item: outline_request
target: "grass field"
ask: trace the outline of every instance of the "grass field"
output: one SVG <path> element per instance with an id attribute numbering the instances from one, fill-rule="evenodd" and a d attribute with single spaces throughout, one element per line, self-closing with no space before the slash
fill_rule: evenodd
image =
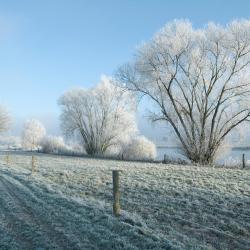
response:
<path id="1" fill-rule="evenodd" d="M 37 172 L 31 176 L 31 154 L 18 152 L 10 154 L 8 166 L 3 152 L 0 159 L 0 249 L 224 249 L 250 249 L 250 170 L 168 165 L 67 157 L 37 154 L 36 158 Z M 122 215 L 117 219 L 112 214 L 112 169 L 121 169 L 121 199 Z"/>

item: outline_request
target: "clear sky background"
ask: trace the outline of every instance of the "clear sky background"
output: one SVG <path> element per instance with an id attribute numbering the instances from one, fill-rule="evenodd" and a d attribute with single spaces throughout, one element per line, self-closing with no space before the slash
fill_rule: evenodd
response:
<path id="1" fill-rule="evenodd" d="M 59 110 L 57 104 L 57 99 L 64 91 L 77 86 L 87 87 L 94 86 L 99 80 L 102 74 L 112 75 L 118 66 L 130 60 L 139 44 L 150 39 L 154 33 L 169 21 L 180 18 L 189 19 L 195 27 L 203 27 L 208 21 L 224 24 L 236 18 L 250 18 L 250 1 L 244 0 L 196 0 L 176 1 L 160 0 L 63 0 L 0 0 L 0 102 L 5 104 L 11 112 L 17 128 L 25 119 L 34 117 L 43 121 L 51 132 L 57 132 Z"/>

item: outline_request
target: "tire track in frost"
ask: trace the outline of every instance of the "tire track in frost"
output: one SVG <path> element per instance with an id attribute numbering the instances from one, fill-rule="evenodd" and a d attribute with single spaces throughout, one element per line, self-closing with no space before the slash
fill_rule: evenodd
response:
<path id="1" fill-rule="evenodd" d="M 8 244 L 9 248 L 13 248 L 18 246 L 21 249 L 31 249 L 31 243 L 30 241 L 26 241 L 22 234 L 21 234 L 15 230 L 20 227 L 20 224 L 24 224 L 24 221 L 20 220 L 19 215 L 18 213 L 14 214 L 16 211 L 12 197 L 10 196 L 3 183 L 2 178 L 0 178 L 0 193 L 1 191 L 0 201 L 1 227 L 3 227 L 1 231 L 6 233 L 3 235 L 1 235 L 0 245 L 0 249 L 6 249 Z M 5 240 L 8 235 L 8 238 L 8 242 L 5 242 Z M 15 242 L 15 246 L 11 243 Z M 9 239 L 13 239 L 11 241 L 10 243 Z M 11 247 L 9 244 L 12 244 Z"/>
<path id="2" fill-rule="evenodd" d="M 32 202 L 30 198 L 30 194 L 25 193 L 25 191 L 20 189 L 15 185 L 8 180 L 2 175 L 2 177 L 0 180 L 0 192 L 4 195 L 4 199 L 1 203 L 0 211 L 4 216 L 6 220 L 5 224 L 7 228 L 5 228 L 8 233 L 14 237 L 20 247 L 24 249 L 34 249 L 35 247 L 44 246 L 51 248 L 52 247 L 56 249 L 81 249 L 77 246 L 66 237 L 63 232 L 56 231 L 49 221 L 46 221 L 46 217 L 41 218 L 39 211 L 36 211 L 32 206 Z M 30 202 L 30 207 L 26 204 Z M 24 233 L 21 231 L 24 230 Z M 1 243 L 0 248 L 1 250 Z"/>
<path id="3" fill-rule="evenodd" d="M 32 247 L 23 247 L 23 249 L 81 249 L 126 249 L 126 245 L 129 244 L 128 248 L 135 249 L 171 249 L 175 249 L 168 240 L 152 236 L 148 234 L 141 234 L 141 230 L 135 226 L 128 225 L 119 220 L 111 218 L 103 210 L 96 207 L 92 203 L 88 204 L 79 204 L 62 197 L 56 193 L 48 192 L 47 188 L 39 185 L 29 185 L 29 181 L 27 182 L 26 178 L 18 177 L 7 171 L 5 172 L 0 170 L 0 179 L 2 175 L 2 184 L 6 190 L 8 197 L 17 207 L 14 212 L 7 217 L 12 222 L 10 217 L 20 213 L 23 219 L 20 223 L 28 225 L 33 229 L 25 240 L 27 245 L 31 237 L 35 235 L 41 244 L 37 244 L 37 241 L 30 243 Z M 13 234 L 20 234 L 20 227 L 14 230 Z M 7 208 L 3 212 L 8 214 Z M 0 189 L 1 187 L 1 178 L 0 180 Z M 0 194 L 0 203 L 1 201 L 1 192 Z"/>

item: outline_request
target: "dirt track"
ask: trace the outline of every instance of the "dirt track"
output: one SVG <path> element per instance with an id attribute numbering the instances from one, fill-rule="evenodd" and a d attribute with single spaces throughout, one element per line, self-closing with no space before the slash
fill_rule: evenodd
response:
<path id="1" fill-rule="evenodd" d="M 53 201 L 51 201 L 51 195 L 41 195 L 41 193 L 37 192 L 36 193 L 19 181 L 5 174 L 1 174 L 0 183 L 0 190 L 1 194 L 0 199 L 0 211 L 2 224 L 5 225 L 4 229 L 11 239 L 11 241 L 20 249 L 32 249 L 41 247 L 42 248 L 50 247 L 65 249 L 69 248 L 80 249 L 81 245 L 77 244 L 78 237 L 77 236 L 77 232 L 74 232 L 75 237 L 67 235 L 62 229 L 62 227 L 65 223 L 65 213 L 69 214 L 73 212 L 66 209 L 61 209 L 60 203 L 64 202 L 59 200 L 58 206 L 54 201 L 55 197 L 53 197 Z M 4 246 L 12 248 L 11 243 L 9 246 Z M 52 221 L 48 218 L 53 218 L 53 221 Z M 47 213 L 51 213 L 49 217 Z"/>
<path id="2" fill-rule="evenodd" d="M 111 216 L 107 216 L 104 212 L 88 204 L 80 204 L 54 193 L 49 191 L 45 188 L 30 184 L 31 182 L 21 179 L 7 171 L 0 170 L 0 249 L 71 249 L 107 249 L 111 246 L 115 249 L 138 249 L 137 246 L 142 245 L 142 235 L 137 234 L 137 228 L 131 229 L 131 225 L 115 219 Z M 163 245 L 161 242 L 156 242 L 151 246 L 156 249 L 169 249 L 167 244 Z M 133 247 L 125 244 L 118 238 L 130 238 L 131 243 L 133 243 Z M 27 175 L 27 180 L 33 177 Z M 146 245 L 147 240 L 143 239 Z M 125 235 L 123 235 L 122 230 L 124 230 Z M 130 230 L 130 234 L 125 233 Z"/>

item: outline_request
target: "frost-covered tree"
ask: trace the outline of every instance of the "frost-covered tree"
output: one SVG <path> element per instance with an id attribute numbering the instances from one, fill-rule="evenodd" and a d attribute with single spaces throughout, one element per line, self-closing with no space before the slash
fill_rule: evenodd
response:
<path id="1" fill-rule="evenodd" d="M 139 136 L 134 138 L 129 142 L 122 147 L 121 154 L 123 159 L 136 160 L 154 160 L 156 156 L 156 148 L 155 144 L 143 136 Z"/>
<path id="2" fill-rule="evenodd" d="M 109 148 L 117 146 L 124 141 L 128 140 L 137 130 L 135 115 L 135 102 L 132 94 L 117 86 L 117 84 L 113 84 L 113 80 L 109 77 L 103 76 L 100 83 L 96 87 L 87 90 L 83 89 L 76 89 L 66 92 L 59 100 L 59 104 L 62 108 L 61 121 L 62 128 L 66 135 L 72 135 L 76 134 L 79 137 L 86 152 L 91 155 L 98 154 L 104 154 Z"/>
<path id="3" fill-rule="evenodd" d="M 189 21 L 181 21 L 170 22 L 158 32 L 151 41 L 141 46 L 135 56 L 134 61 L 121 67 L 118 71 L 118 79 L 129 89 L 147 96 L 157 106 L 157 111 L 152 114 L 152 121 L 164 121 L 171 125 L 183 148 L 185 155 L 194 162 L 205 164 L 213 162 L 217 151 L 227 135 L 235 128 L 242 123 L 249 121 L 250 113 L 250 20 L 234 21 L 224 27 L 210 22 L 204 29 L 194 29 Z"/>
<path id="4" fill-rule="evenodd" d="M 32 120 L 28 120 L 25 122 L 22 134 L 22 148 L 28 150 L 35 150 L 39 148 L 41 140 L 45 135 L 46 134 L 46 130 L 42 123 L 39 121 L 35 119 L 30 119 Z"/>
<path id="5" fill-rule="evenodd" d="M 10 125 L 10 116 L 7 110 L 4 106 L 1 105 L 0 108 L 0 133 L 4 132 L 8 130 Z"/>

